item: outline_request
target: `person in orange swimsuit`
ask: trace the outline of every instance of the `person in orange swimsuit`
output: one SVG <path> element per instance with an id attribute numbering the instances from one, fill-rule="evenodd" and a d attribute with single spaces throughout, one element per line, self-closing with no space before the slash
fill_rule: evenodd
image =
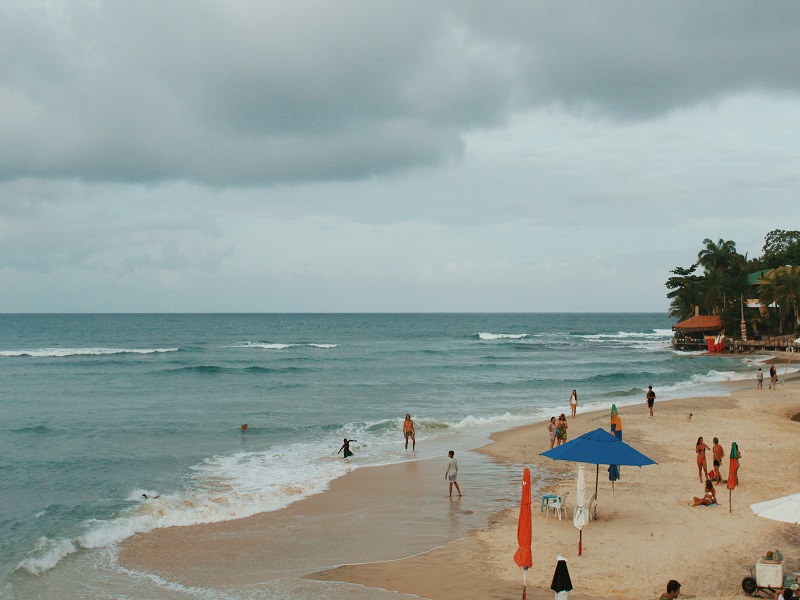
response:
<path id="1" fill-rule="evenodd" d="M 414 423 L 412 419 L 410 418 L 410 414 L 406 414 L 405 420 L 403 426 L 403 431 L 405 439 L 405 448 L 407 451 L 409 438 L 411 438 L 412 442 L 412 450 L 415 450 L 415 432 Z"/>
<path id="2" fill-rule="evenodd" d="M 703 442 L 703 437 L 699 437 L 696 444 L 696 457 L 699 475 L 701 483 L 709 479 L 708 474 L 706 456 L 705 452 L 711 449 Z M 705 472 L 705 478 L 703 475 Z"/>

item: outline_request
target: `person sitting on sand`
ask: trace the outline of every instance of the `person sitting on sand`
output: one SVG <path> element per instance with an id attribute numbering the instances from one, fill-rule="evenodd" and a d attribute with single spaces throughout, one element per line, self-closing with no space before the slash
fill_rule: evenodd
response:
<path id="1" fill-rule="evenodd" d="M 784 590 L 780 590 L 776 591 L 774 599 L 777 600 L 794 600 L 795 596 L 794 592 L 791 588 L 787 588 Z"/>
<path id="2" fill-rule="evenodd" d="M 550 450 L 554 447 L 556 439 L 558 429 L 554 415 L 548 424 L 547 428 L 549 432 L 550 442 Z"/>
<path id="3" fill-rule="evenodd" d="M 675 580 L 670 580 L 667 585 L 667 590 L 665 594 L 662 594 L 659 600 L 673 600 L 680 595 L 681 584 Z"/>
<path id="4" fill-rule="evenodd" d="M 699 477 L 701 482 L 709 479 L 705 452 L 711 449 L 703 442 L 703 437 L 699 437 L 696 444 L 696 461 L 697 461 Z"/>
<path id="5" fill-rule="evenodd" d="M 344 451 L 343 457 L 346 458 L 353 456 L 353 452 L 350 449 L 350 442 L 355 442 L 358 440 L 344 438 L 342 447 L 337 452 L 338 455 L 343 449 Z"/>
<path id="6" fill-rule="evenodd" d="M 557 437 L 559 446 L 567 441 L 567 433 L 568 425 L 566 417 L 563 412 L 559 417 L 557 425 Z"/>
<path id="7" fill-rule="evenodd" d="M 708 506 L 709 505 L 716 504 L 716 497 L 714 488 L 713 484 L 710 480 L 706 480 L 705 487 L 705 493 L 702 498 L 694 497 L 692 506 L 704 505 Z"/>
<path id="8" fill-rule="evenodd" d="M 409 438 L 411 438 L 412 442 L 412 450 L 415 450 L 415 432 L 414 423 L 410 416 L 410 414 L 406 414 L 405 419 L 403 426 L 403 431 L 405 439 L 405 448 L 407 451 Z"/>

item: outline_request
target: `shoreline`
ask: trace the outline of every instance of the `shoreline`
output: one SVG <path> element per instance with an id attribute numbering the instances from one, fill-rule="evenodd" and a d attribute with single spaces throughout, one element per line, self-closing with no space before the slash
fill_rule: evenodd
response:
<path id="1" fill-rule="evenodd" d="M 517 597 L 522 577 L 511 557 L 516 549 L 516 515 L 519 499 L 484 522 L 476 523 L 469 535 L 453 541 L 420 536 L 421 529 L 412 528 L 422 547 L 407 558 L 396 559 L 374 551 L 369 542 L 377 537 L 391 542 L 396 531 L 390 526 L 378 532 L 371 526 L 359 529 L 359 514 L 374 508 L 369 502 L 412 492 L 415 501 L 442 503 L 441 461 L 420 460 L 355 470 L 338 479 L 324 493 L 301 500 L 280 511 L 215 524 L 161 529 L 138 535 L 122 544 L 118 558 L 123 566 L 200 587 L 257 586 L 264 581 L 260 565 L 276 558 L 303 552 L 286 529 L 287 518 L 322 519 L 341 498 L 364 497 L 364 503 L 350 506 L 339 525 L 348 537 L 348 547 L 365 546 L 364 553 L 349 554 L 337 565 L 298 561 L 295 575 L 311 581 L 343 582 L 437 599 L 463 597 L 470 594 L 482 597 Z M 576 600 L 647 597 L 651 590 L 625 588 L 582 567 L 593 562 L 600 535 L 607 525 L 637 525 L 621 503 L 631 492 L 653 484 L 647 469 L 625 468 L 613 500 L 614 508 L 605 516 L 604 512 L 611 504 L 610 491 L 601 486 L 599 504 L 600 521 L 591 523 L 584 534 L 584 557 L 576 558 L 577 533 L 570 520 L 557 530 L 558 519 L 539 519 L 534 496 L 534 566 L 528 573 L 528 594 L 531 599 L 550 597 L 549 584 L 557 553 L 568 557 Z M 490 435 L 490 443 L 474 450 L 502 466 L 526 464 L 536 468 L 541 487 L 565 491 L 574 486 L 575 465 L 547 460 L 537 455 L 550 447 L 543 422 L 513 427 Z M 694 423 L 701 429 L 703 413 L 734 412 L 753 400 L 737 399 L 736 394 L 773 393 L 766 389 L 759 391 L 739 388 L 730 395 L 656 401 L 656 424 L 662 412 L 671 424 L 681 412 L 695 411 Z M 664 463 L 659 458 L 660 442 L 651 440 L 636 412 L 643 403 L 620 407 L 626 441 L 663 464 L 676 468 L 674 457 Z M 570 419 L 570 438 L 597 427 L 607 427 L 607 412 L 595 410 Z M 736 595 L 712 596 L 691 587 L 705 580 L 705 575 L 694 577 L 670 574 L 684 583 L 684 594 L 707 598 L 730 598 Z M 687 501 L 699 493 L 690 463 L 685 482 L 675 483 Z M 786 390 L 794 407 L 788 417 L 800 411 L 797 381 L 787 381 Z M 764 488 L 769 494 L 751 502 L 777 497 L 794 491 L 778 492 L 778 481 Z M 447 507 L 455 521 L 470 520 L 469 509 Z M 327 552 L 336 553 L 336 530 L 324 542 Z M 750 442 L 741 443 L 745 464 L 751 463 Z M 411 491 L 402 482 L 413 471 L 415 486 Z M 718 584 L 730 592 L 739 587 L 739 581 Z M 723 447 L 728 453 L 731 438 L 720 430 Z M 686 569 L 693 559 L 688 557 L 671 563 Z M 740 501 L 738 516 L 752 515 L 748 507 Z M 729 382 L 731 387 L 744 388 L 746 380 Z M 759 519 L 760 532 L 774 523 Z M 413 523 L 414 513 L 395 517 Z M 463 463 L 462 487 L 470 479 Z M 570 542 L 562 548 L 558 542 L 562 535 Z M 386 507 L 393 519 L 397 504 Z M 714 432 L 703 430 L 709 444 Z M 777 546 L 789 557 L 787 544 Z M 754 564 L 760 554 L 756 552 L 748 562 Z M 552 534 L 542 538 L 541 526 Z M 655 539 L 669 540 L 663 533 Z M 465 486 L 465 499 L 472 492 Z M 587 468 L 587 487 L 591 478 Z"/>
<path id="2" fill-rule="evenodd" d="M 571 520 L 544 519 L 536 510 L 537 498 L 532 498 L 534 567 L 527 574 L 529 599 L 549 600 L 553 593 L 549 588 L 557 554 L 567 557 L 574 588 L 571 597 L 578 599 L 659 598 L 669 578 L 681 580 L 683 596 L 719 600 L 743 597 L 741 581 L 765 550 L 779 548 L 787 558 L 787 569 L 800 570 L 800 534 L 792 526 L 754 517 L 748 504 L 797 492 L 793 483 L 800 471 L 797 464 L 789 464 L 790 474 L 774 470 L 773 454 L 793 456 L 800 425 L 790 419 L 800 408 L 800 384 L 795 371 L 776 392 L 737 381 L 730 395 L 693 397 L 656 402 L 654 420 L 646 419 L 644 403 L 621 408 L 625 441 L 658 461 L 658 465 L 640 468 L 624 467 L 613 496 L 607 478 L 599 477 L 598 520 L 590 523 L 583 535 L 584 556 L 577 557 L 578 534 Z M 467 593 L 476 597 L 517 598 L 521 591 L 521 572 L 511 559 L 516 547 L 517 504 L 496 515 L 496 522 L 447 548 L 434 549 L 425 555 L 381 564 L 345 566 L 305 576 L 318 579 L 349 582 L 437 599 L 461 598 Z M 726 476 L 731 437 L 723 438 L 723 430 L 742 429 L 733 434 L 741 449 L 740 485 L 731 494 L 733 512 L 728 512 L 727 486 L 718 486 L 720 504 L 714 507 L 690 507 L 692 496 L 702 492 L 693 458 L 694 429 L 707 430 L 715 418 L 726 454 L 722 469 Z M 543 488 L 573 493 L 576 465 L 543 458 L 537 454 L 549 448 L 544 423 L 516 427 L 493 434 L 491 443 L 476 450 L 500 462 L 523 462 L 530 457 L 531 437 L 538 437 L 541 446 L 528 463 L 551 474 Z M 579 413 L 571 437 L 607 425 L 606 412 Z M 676 433 L 689 441 L 678 453 L 669 447 L 664 457 L 664 438 Z M 758 425 L 774 426 L 775 440 L 760 448 Z M 456 589 L 442 583 L 441 579 L 461 582 Z M 587 487 L 590 487 L 592 465 L 586 465 Z M 668 431 L 645 427 L 667 423 Z M 702 432 L 710 446 L 714 434 Z M 626 543 L 619 544 L 620 530 L 624 530 Z M 767 407 L 779 414 L 754 410 Z M 669 485 L 661 480 L 665 471 Z M 644 555 L 647 567 L 640 567 Z"/>

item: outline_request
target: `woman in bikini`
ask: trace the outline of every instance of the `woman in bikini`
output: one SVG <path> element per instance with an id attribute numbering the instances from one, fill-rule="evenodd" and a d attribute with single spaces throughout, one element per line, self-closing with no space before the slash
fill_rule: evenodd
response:
<path id="1" fill-rule="evenodd" d="M 557 425 L 558 431 L 558 435 L 557 437 L 559 446 L 567 441 L 567 433 L 568 425 L 567 420 L 564 413 L 562 413 L 559 418 Z"/>
<path id="2" fill-rule="evenodd" d="M 548 424 L 547 428 L 549 432 L 550 440 L 550 446 L 551 450 L 554 447 L 556 439 L 556 433 L 557 427 L 555 417 L 551 417 L 550 421 Z"/>
<path id="3" fill-rule="evenodd" d="M 693 506 L 703 505 L 707 505 L 716 504 L 716 499 L 714 487 L 710 480 L 706 480 L 705 487 L 705 493 L 702 498 L 696 497 L 693 498 Z"/>
<path id="4" fill-rule="evenodd" d="M 708 474 L 706 456 L 705 452 L 711 449 L 703 442 L 703 437 L 699 437 L 696 444 L 696 457 L 698 468 L 699 477 L 701 482 L 705 481 L 709 479 Z M 703 475 L 705 472 L 705 478 Z"/>
<path id="5" fill-rule="evenodd" d="M 412 419 L 410 418 L 410 414 L 406 414 L 405 420 L 403 425 L 403 429 L 405 440 L 405 449 L 407 450 L 409 438 L 411 438 L 412 442 L 412 450 L 415 450 L 415 432 L 414 423 Z"/>
<path id="6" fill-rule="evenodd" d="M 571 412 L 572 418 L 575 418 L 578 402 L 578 398 L 577 391 L 573 388 L 569 401 Z"/>

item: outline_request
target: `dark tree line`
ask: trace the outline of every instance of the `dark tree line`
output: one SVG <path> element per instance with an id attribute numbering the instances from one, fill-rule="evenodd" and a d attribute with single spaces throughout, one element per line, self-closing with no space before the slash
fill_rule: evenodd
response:
<path id="1" fill-rule="evenodd" d="M 665 285 L 670 291 L 666 294 L 670 301 L 669 315 L 681 321 L 694 315 L 698 306 L 700 315 L 719 315 L 728 334 L 738 332 L 743 308 L 741 303 L 756 297 L 764 308 L 760 310 L 746 310 L 745 320 L 751 328 L 756 327 L 762 332 L 773 335 L 796 332 L 800 323 L 800 231 L 772 230 L 765 238 L 762 256 L 748 260 L 746 256 L 737 252 L 735 242 L 721 239 L 716 242 L 710 239 L 705 239 L 696 261 L 688 267 L 676 267 Z M 755 285 L 748 281 L 748 275 L 757 273 L 760 283 Z"/>

